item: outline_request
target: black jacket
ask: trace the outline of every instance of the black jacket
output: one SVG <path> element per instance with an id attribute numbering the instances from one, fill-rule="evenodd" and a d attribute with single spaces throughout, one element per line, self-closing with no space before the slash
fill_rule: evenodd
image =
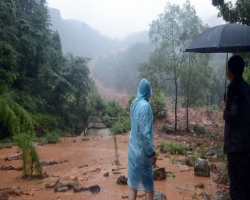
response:
<path id="1" fill-rule="evenodd" d="M 242 77 L 237 77 L 228 85 L 227 98 L 226 103 L 226 107 L 224 110 L 223 117 L 225 121 L 224 140 L 224 153 L 241 152 L 250 151 L 250 85 L 244 81 Z"/>

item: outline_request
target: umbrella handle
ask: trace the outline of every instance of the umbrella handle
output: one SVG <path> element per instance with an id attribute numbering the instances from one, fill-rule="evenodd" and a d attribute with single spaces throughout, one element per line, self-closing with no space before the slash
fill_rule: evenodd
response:
<path id="1" fill-rule="evenodd" d="M 226 61 L 226 68 L 225 81 L 225 87 L 224 100 L 225 102 L 227 99 L 227 80 L 228 66 L 228 54 L 227 52 Z"/>

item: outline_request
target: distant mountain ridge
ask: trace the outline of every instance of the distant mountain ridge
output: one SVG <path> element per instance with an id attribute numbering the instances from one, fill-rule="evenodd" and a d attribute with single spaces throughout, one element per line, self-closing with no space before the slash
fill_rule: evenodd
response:
<path id="1" fill-rule="evenodd" d="M 52 8 L 48 8 L 51 19 L 51 30 L 58 31 L 60 35 L 63 53 L 71 52 L 77 56 L 92 57 L 97 54 L 108 51 L 117 47 L 118 46 L 118 42 L 106 36 L 101 35 L 98 31 L 93 29 L 88 25 L 86 23 L 75 20 L 65 20 L 61 18 L 60 10 Z"/>
<path id="2" fill-rule="evenodd" d="M 142 31 L 139 33 L 135 33 L 128 36 L 122 41 L 119 41 L 106 36 L 100 34 L 99 31 L 92 29 L 90 26 L 83 22 L 69 19 L 65 20 L 61 18 L 60 10 L 53 8 L 48 8 L 51 19 L 51 25 L 50 29 L 53 31 L 57 31 L 60 35 L 63 53 L 71 52 L 77 56 L 89 57 L 91 58 L 96 56 L 94 55 L 101 55 L 105 54 L 109 52 L 115 52 L 120 51 L 120 49 L 131 44 L 138 43 L 138 42 L 143 43 L 149 43 L 149 40 L 147 31 Z"/>

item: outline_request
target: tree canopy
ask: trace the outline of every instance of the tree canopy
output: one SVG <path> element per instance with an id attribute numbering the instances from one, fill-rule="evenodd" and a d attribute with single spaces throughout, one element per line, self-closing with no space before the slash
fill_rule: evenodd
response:
<path id="1" fill-rule="evenodd" d="M 155 51 L 151 55 L 149 61 L 144 63 L 140 67 L 141 76 L 146 77 L 152 82 L 152 85 L 163 88 L 165 90 L 173 84 L 174 90 L 175 114 L 175 131 L 177 128 L 177 112 L 178 96 L 182 93 L 179 90 L 180 84 L 184 82 L 185 74 L 189 73 L 193 77 L 189 79 L 194 81 L 194 77 L 198 75 L 198 73 L 194 74 L 186 67 L 189 66 L 188 57 L 188 53 L 183 52 L 185 49 L 197 35 L 207 28 L 202 23 L 200 19 L 196 14 L 194 7 L 190 3 L 190 1 L 186 1 L 181 8 L 179 5 L 167 3 L 164 12 L 158 16 L 158 19 L 153 21 L 150 26 L 149 36 L 151 41 L 156 47 Z M 206 67 L 208 62 L 209 57 L 201 57 L 198 55 L 194 55 L 189 58 L 192 60 L 191 64 L 195 64 L 195 59 L 199 64 L 204 63 L 199 67 Z M 197 61 L 202 58 L 203 62 Z M 204 90 L 199 91 L 203 94 Z M 190 92 L 193 90 L 185 90 Z M 193 84 L 188 86 L 195 86 Z M 200 93 L 196 95 L 201 95 Z"/>

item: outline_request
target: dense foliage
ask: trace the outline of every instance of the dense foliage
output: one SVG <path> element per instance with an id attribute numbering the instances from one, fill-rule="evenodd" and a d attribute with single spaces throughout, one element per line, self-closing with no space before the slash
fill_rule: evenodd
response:
<path id="1" fill-rule="evenodd" d="M 38 154 L 35 149 L 34 137 L 30 135 L 28 135 L 24 133 L 21 133 L 15 136 L 14 135 L 14 140 L 17 142 L 19 147 L 22 154 L 21 155 L 22 161 L 23 175 L 25 178 L 38 177 L 43 177 L 42 167 Z"/>
<path id="2" fill-rule="evenodd" d="M 35 133 L 39 136 L 43 136 L 51 134 L 55 131 L 59 134 L 66 132 L 74 133 L 75 132 L 80 133 L 84 126 L 88 116 L 87 98 L 91 91 L 96 91 L 94 83 L 89 76 L 88 58 L 79 57 L 69 54 L 63 55 L 59 33 L 50 30 L 50 18 L 46 4 L 46 0 L 24 0 L 18 1 L 10 0 L 0 0 L 0 13 L 1 17 L 0 24 L 0 100 L 1 107 L 0 130 L 0 137 L 6 137 L 11 136 L 21 132 L 30 133 Z"/>
<path id="3" fill-rule="evenodd" d="M 156 47 L 155 51 L 150 56 L 149 61 L 142 64 L 139 69 L 141 76 L 148 78 L 152 84 L 162 88 L 165 92 L 169 87 L 174 87 L 173 93 L 168 95 L 174 95 L 175 113 L 175 132 L 177 129 L 177 110 L 178 98 L 180 95 L 184 96 L 185 102 L 187 106 L 187 112 L 189 105 L 193 105 L 200 101 L 204 104 L 206 99 L 209 94 L 209 88 L 211 84 L 209 79 L 211 75 L 212 70 L 208 65 L 210 57 L 208 55 L 204 56 L 198 55 L 196 54 L 190 55 L 184 52 L 185 48 L 189 45 L 196 36 L 207 28 L 202 23 L 198 16 L 197 17 L 194 7 L 189 3 L 191 2 L 187 0 L 182 7 L 178 5 L 167 3 L 164 12 L 158 16 L 158 19 L 153 21 L 150 26 L 149 36 L 151 41 Z M 203 86 L 197 91 L 197 87 L 202 79 Z"/>

